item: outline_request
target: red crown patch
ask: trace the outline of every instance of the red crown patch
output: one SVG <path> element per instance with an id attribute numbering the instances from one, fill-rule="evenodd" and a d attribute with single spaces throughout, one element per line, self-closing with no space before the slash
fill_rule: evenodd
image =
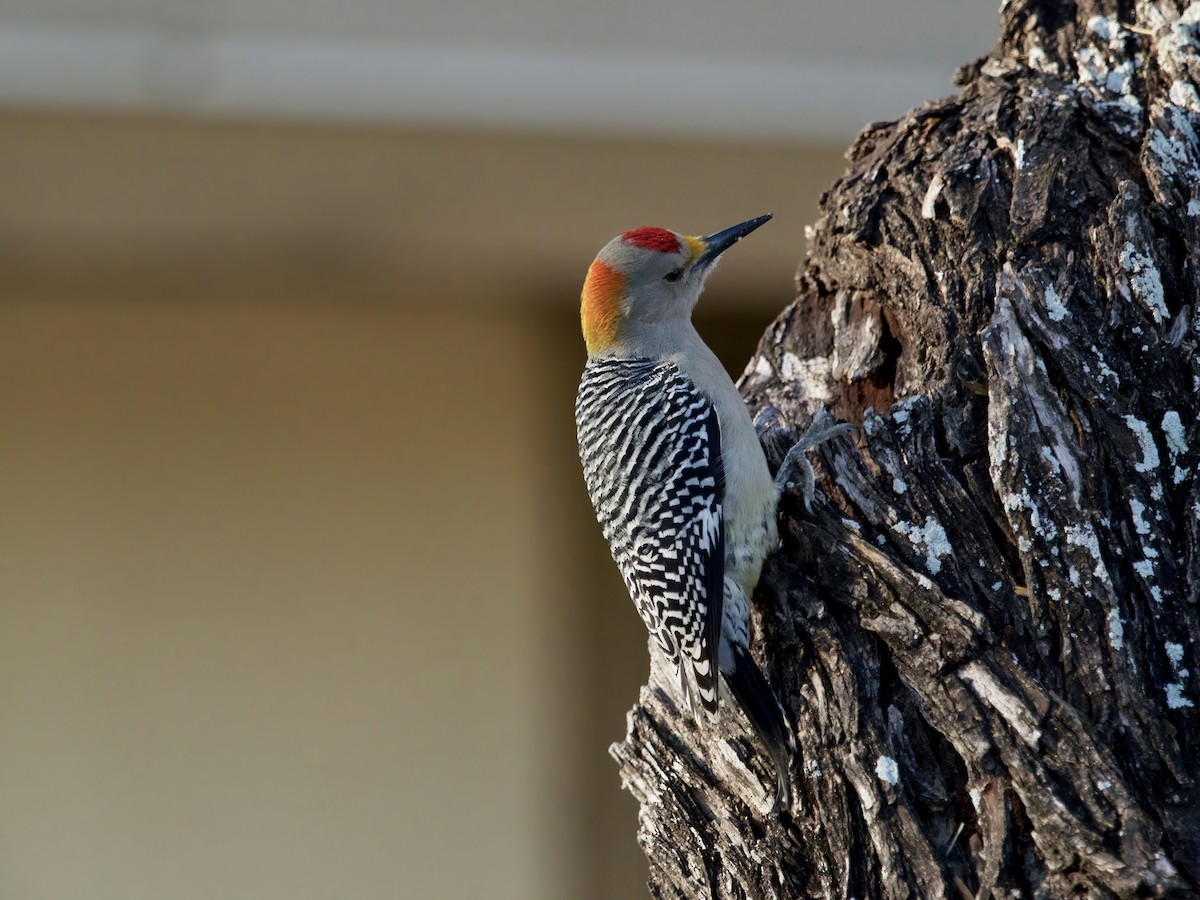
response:
<path id="1" fill-rule="evenodd" d="M 666 229 L 654 227 L 641 227 L 621 234 L 621 240 L 625 243 L 648 250 L 665 253 L 678 253 L 682 250 L 678 237 L 672 232 Z"/>

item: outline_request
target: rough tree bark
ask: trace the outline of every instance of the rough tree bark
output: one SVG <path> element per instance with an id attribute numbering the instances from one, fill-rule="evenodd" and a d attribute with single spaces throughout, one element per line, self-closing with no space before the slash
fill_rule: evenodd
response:
<path id="1" fill-rule="evenodd" d="M 672 678 L 656 670 L 629 717 L 627 738 L 612 751 L 641 807 L 639 838 L 651 864 L 651 892 L 660 897 L 1200 896 L 1200 427 L 1197 423 L 1200 377 L 1200 1 L 1018 0 L 1002 7 L 1002 39 L 990 56 L 958 72 L 961 94 L 867 129 L 849 152 L 850 170 L 825 196 L 795 300 L 766 333 L 740 384 L 752 407 L 775 406 L 794 424 L 822 406 L 864 427 L 858 446 L 844 438 L 818 453 L 822 496 L 810 517 L 794 499 L 784 503 L 784 547 L 769 564 L 756 599 L 757 653 L 797 724 L 799 748 L 791 773 L 799 801 L 793 815 L 772 816 L 770 764 L 738 715 L 715 728 L 695 725 L 671 693 Z"/>

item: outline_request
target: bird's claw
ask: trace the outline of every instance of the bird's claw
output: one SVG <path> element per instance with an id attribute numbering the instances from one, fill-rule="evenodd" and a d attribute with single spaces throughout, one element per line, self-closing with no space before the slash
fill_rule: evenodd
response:
<path id="1" fill-rule="evenodd" d="M 783 422 L 782 413 L 775 407 L 767 405 L 761 408 L 753 419 L 754 428 L 760 439 L 773 429 L 786 427 Z"/>
<path id="2" fill-rule="evenodd" d="M 781 412 L 773 406 L 765 406 L 754 417 L 754 427 L 760 443 L 769 462 L 774 466 L 781 464 L 789 449 L 795 443 L 792 431 L 788 426 Z"/>
<path id="3" fill-rule="evenodd" d="M 805 455 L 807 451 L 813 449 L 826 442 L 841 436 L 856 433 L 858 429 L 855 425 L 848 423 L 830 424 L 833 418 L 823 409 L 814 414 L 806 431 L 788 450 L 779 468 L 776 478 L 776 486 L 780 493 L 794 489 L 799 478 L 802 497 L 807 513 L 812 513 L 812 499 L 815 494 L 815 471 Z"/>

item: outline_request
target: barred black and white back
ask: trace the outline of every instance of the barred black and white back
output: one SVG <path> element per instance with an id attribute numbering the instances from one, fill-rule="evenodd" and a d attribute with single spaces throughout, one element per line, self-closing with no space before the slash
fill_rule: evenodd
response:
<path id="1" fill-rule="evenodd" d="M 722 512 L 724 485 L 720 448 L 720 430 L 713 404 L 672 362 L 662 360 L 601 358 L 588 361 L 577 395 L 576 418 L 579 447 L 587 487 L 600 524 L 635 605 L 652 636 L 678 668 L 682 692 L 694 715 L 692 681 L 704 708 L 714 719 L 718 709 L 718 651 L 721 635 L 725 551 Z"/>

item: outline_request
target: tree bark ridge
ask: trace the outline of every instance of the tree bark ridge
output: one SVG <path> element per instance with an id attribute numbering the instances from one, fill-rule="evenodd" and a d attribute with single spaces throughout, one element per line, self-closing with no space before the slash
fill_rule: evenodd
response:
<path id="1" fill-rule="evenodd" d="M 866 129 L 849 153 L 850 168 L 825 196 L 795 300 L 766 333 L 740 384 L 753 409 L 771 405 L 797 426 L 821 406 L 864 427 L 860 446 L 842 438 L 819 451 L 822 490 L 811 516 L 791 497 L 782 506 L 783 550 L 769 561 L 755 599 L 756 654 L 797 724 L 795 815 L 771 816 L 772 770 L 739 715 L 700 729 L 684 713 L 657 661 L 614 755 L 641 808 L 639 837 L 651 863 L 650 889 L 658 897 L 1191 896 L 1200 892 L 1200 714 L 1200 453 L 1200 313 L 1200 2 L 1006 2 L 999 44 L 988 57 L 959 71 L 960 94 Z"/>

